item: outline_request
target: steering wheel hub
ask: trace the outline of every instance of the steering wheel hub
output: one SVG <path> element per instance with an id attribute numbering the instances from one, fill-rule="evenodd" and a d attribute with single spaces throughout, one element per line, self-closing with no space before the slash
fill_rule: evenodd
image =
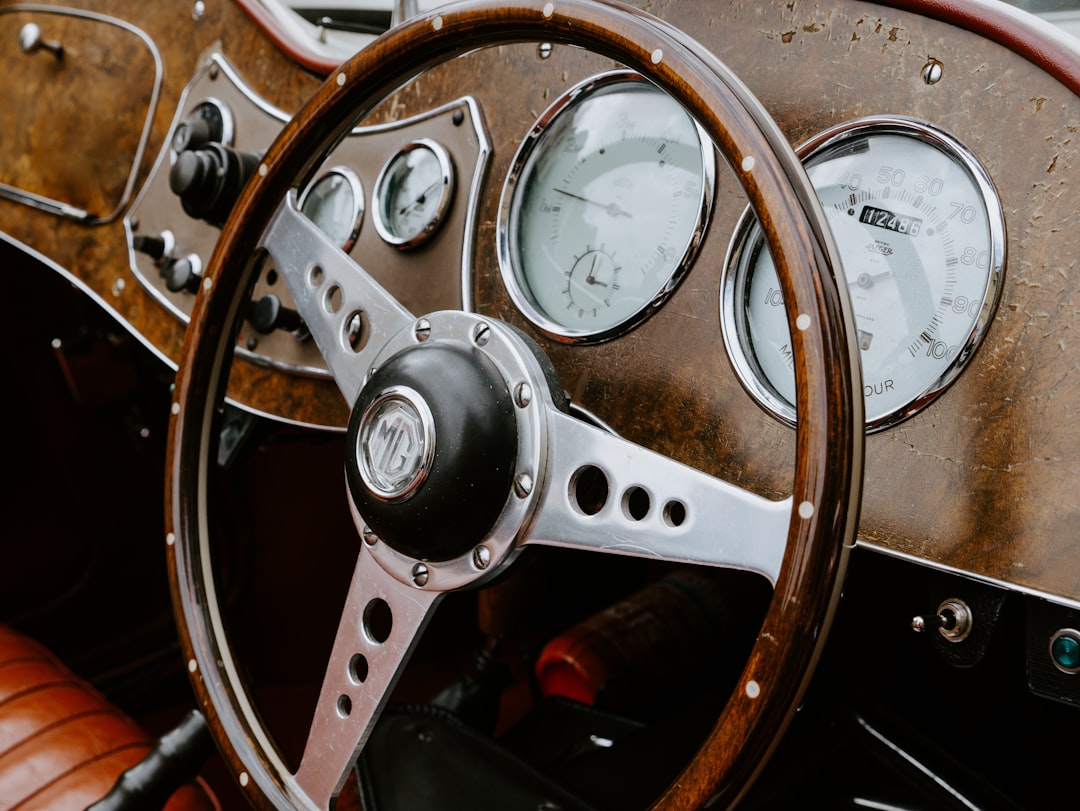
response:
<path id="1" fill-rule="evenodd" d="M 451 560 L 470 552 L 491 532 L 510 494 L 517 462 L 518 430 L 514 403 L 506 382 L 492 359 L 474 342 L 432 337 L 397 351 L 380 364 L 361 390 L 353 408 L 348 431 L 346 467 L 350 496 L 366 523 L 377 536 L 406 557 L 427 562 Z"/>

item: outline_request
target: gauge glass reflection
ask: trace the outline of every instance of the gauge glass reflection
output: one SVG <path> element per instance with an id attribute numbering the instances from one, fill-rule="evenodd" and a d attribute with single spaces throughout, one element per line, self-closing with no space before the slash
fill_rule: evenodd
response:
<path id="1" fill-rule="evenodd" d="M 999 293 L 1005 258 L 1004 225 L 1000 206 L 988 176 L 971 152 L 948 134 L 923 123 L 897 118 L 856 121 L 822 134 L 800 150 L 831 227 L 854 312 L 863 374 L 867 428 L 875 431 L 900 421 L 926 405 L 954 380 L 970 358 L 989 323 Z M 788 324 L 776 272 L 754 217 L 747 213 L 728 257 L 722 307 L 725 344 L 746 387 L 765 407 L 789 423 L 795 422 L 793 358 Z"/>
<path id="2" fill-rule="evenodd" d="M 520 149 L 503 192 L 498 233 L 500 262 L 504 279 L 517 306 L 538 328 L 555 338 L 568 341 L 598 341 L 614 337 L 640 322 L 664 302 L 684 275 L 698 246 L 711 201 L 714 166 L 712 146 L 695 122 L 675 100 L 636 74 L 620 71 L 596 77 L 570 91 L 543 114 Z"/>
<path id="3" fill-rule="evenodd" d="M 361 228 L 364 210 L 364 195 L 361 181 L 351 169 L 339 165 L 323 172 L 306 188 L 299 202 L 300 210 L 336 244 L 344 250 L 349 251 L 355 243 Z"/>

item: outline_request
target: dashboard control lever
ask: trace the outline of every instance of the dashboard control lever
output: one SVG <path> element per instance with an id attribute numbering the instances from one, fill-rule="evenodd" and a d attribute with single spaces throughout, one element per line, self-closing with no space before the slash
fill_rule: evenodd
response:
<path id="1" fill-rule="evenodd" d="M 971 630 L 973 620 L 971 610 L 963 600 L 951 598 L 942 602 L 938 607 L 936 613 L 915 616 L 911 622 L 912 629 L 917 632 L 927 632 L 936 628 L 943 637 L 952 642 L 958 642 L 967 637 Z"/>
<path id="2" fill-rule="evenodd" d="M 149 256 L 155 264 L 161 263 L 163 259 L 171 254 L 175 247 L 175 239 L 170 231 L 166 230 L 155 236 L 151 235 L 137 234 L 132 237 L 132 246 L 135 251 Z"/>
<path id="3" fill-rule="evenodd" d="M 298 312 L 283 305 L 279 297 L 273 294 L 266 294 L 251 304 L 248 319 L 260 334 L 269 334 L 279 328 L 293 333 L 303 326 L 303 322 Z"/>
<path id="4" fill-rule="evenodd" d="M 40 27 L 36 24 L 31 22 L 24 25 L 20 31 L 19 38 L 20 49 L 26 54 L 31 54 L 43 49 L 52 53 L 58 61 L 63 59 L 64 51 L 63 46 L 57 41 L 44 39 Z"/>

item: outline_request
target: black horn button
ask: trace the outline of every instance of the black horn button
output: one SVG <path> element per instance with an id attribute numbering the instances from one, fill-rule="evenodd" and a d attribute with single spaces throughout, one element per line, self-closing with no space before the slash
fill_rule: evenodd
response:
<path id="1" fill-rule="evenodd" d="M 516 461 L 517 429 L 512 398 L 495 365 L 480 351 L 462 344 L 430 342 L 403 350 L 384 363 L 365 384 L 352 410 L 347 437 L 346 471 L 352 498 L 367 524 L 384 542 L 405 555 L 425 561 L 447 561 L 461 556 L 482 542 L 497 520 L 510 493 Z"/>

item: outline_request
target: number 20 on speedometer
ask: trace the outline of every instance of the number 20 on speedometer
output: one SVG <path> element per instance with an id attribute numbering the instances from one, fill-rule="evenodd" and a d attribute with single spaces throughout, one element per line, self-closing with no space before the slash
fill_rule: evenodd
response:
<path id="1" fill-rule="evenodd" d="M 844 280 L 851 297 L 862 364 L 868 430 L 880 430 L 908 417 L 934 399 L 962 370 L 986 331 L 999 295 L 1005 259 L 1005 233 L 1001 207 L 988 175 L 972 153 L 953 137 L 927 124 L 904 118 L 862 119 L 825 132 L 799 150 L 822 204 L 840 255 Z M 789 423 L 795 422 L 793 360 L 788 325 L 776 273 L 755 218 L 747 211 L 741 222 L 726 261 L 721 308 L 725 345 L 745 388 L 769 411 Z"/>

